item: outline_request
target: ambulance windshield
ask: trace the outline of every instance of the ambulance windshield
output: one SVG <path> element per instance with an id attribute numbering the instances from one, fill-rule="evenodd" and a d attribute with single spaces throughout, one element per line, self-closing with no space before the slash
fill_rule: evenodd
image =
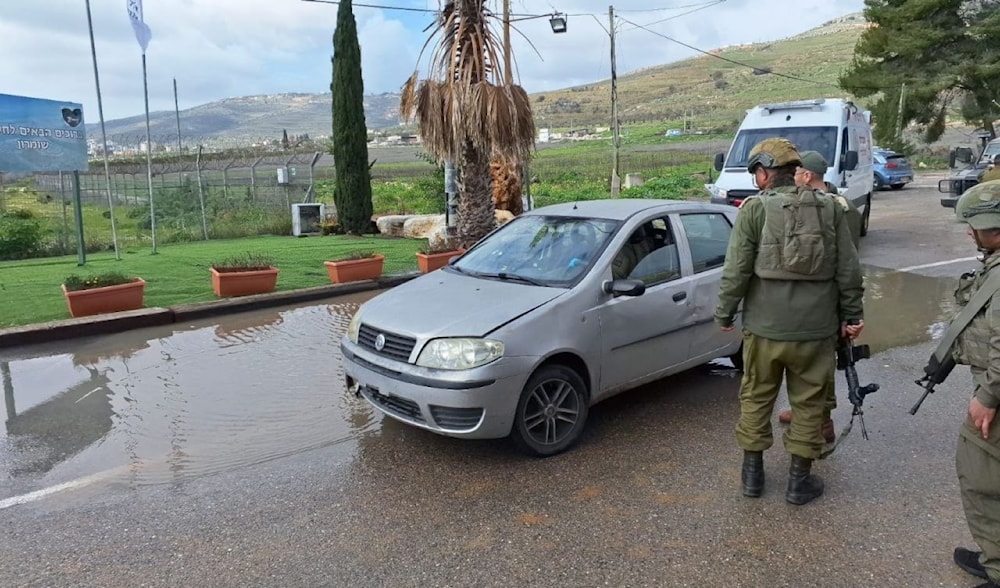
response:
<path id="1" fill-rule="evenodd" d="M 807 151 L 818 151 L 829 162 L 836 162 L 836 152 L 838 135 L 836 126 L 795 127 L 758 129 L 741 129 L 734 142 L 725 165 L 728 168 L 745 168 L 747 164 L 749 153 L 756 144 L 765 139 L 777 137 L 786 138 L 793 143 L 800 152 Z"/>

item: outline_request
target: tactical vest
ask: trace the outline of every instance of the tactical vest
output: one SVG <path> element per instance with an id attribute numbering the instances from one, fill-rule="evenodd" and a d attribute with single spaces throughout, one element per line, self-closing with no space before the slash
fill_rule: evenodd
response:
<path id="1" fill-rule="evenodd" d="M 836 268 L 836 231 L 834 207 L 830 195 L 804 187 L 795 192 L 768 190 L 761 193 L 759 197 L 764 206 L 765 218 L 754 269 L 756 275 L 763 279 L 786 280 L 825 281 L 834 279 Z"/>
<path id="2" fill-rule="evenodd" d="M 975 316 L 960 333 L 953 348 L 953 358 L 960 364 L 970 365 L 986 369 L 990 364 L 990 354 L 993 332 L 988 314 L 989 310 L 988 302 Z M 985 285 L 990 272 L 1000 271 L 996 266 L 1000 264 L 998 259 L 991 259 L 979 271 L 963 274 L 955 291 L 956 305 L 959 311 L 968 304 L 975 293 Z"/>

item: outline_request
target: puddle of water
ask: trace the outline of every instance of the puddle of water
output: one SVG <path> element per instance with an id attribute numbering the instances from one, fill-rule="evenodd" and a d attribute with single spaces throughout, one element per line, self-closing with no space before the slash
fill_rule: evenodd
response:
<path id="1" fill-rule="evenodd" d="M 180 327 L 174 326 L 77 341 L 46 348 L 41 357 L 14 359 L 0 355 L 0 378 L 3 382 L 5 428 L 0 435 L 0 498 L 102 472 L 114 472 L 115 479 L 135 485 L 175 483 L 353 439 L 381 427 L 381 416 L 364 402 L 345 393 L 338 343 L 358 305 L 377 293 L 366 293 L 340 299 L 337 304 L 247 313 Z M 876 352 L 926 341 L 941 329 L 952 312 L 951 298 L 955 281 L 868 267 L 866 275 L 866 327 L 862 340 Z M 739 376 L 723 362 L 708 369 L 730 377 Z"/>
<path id="2" fill-rule="evenodd" d="M 866 267 L 864 297 L 865 328 L 859 342 L 870 345 L 873 353 L 896 347 L 915 345 L 939 337 L 954 312 L 953 292 L 958 279 L 945 279 L 872 267 Z"/>
<path id="3" fill-rule="evenodd" d="M 368 295 L 346 299 L 338 304 L 258 312 L 223 318 L 221 325 L 198 324 L 97 338 L 73 345 L 71 352 L 54 351 L 44 357 L 7 361 L 0 355 L 0 375 L 3 379 L 5 428 L 0 436 L 0 497 L 106 470 L 120 470 L 127 482 L 137 485 L 170 483 L 245 466 L 352 439 L 376 426 L 380 419 L 369 406 L 345 393 L 338 344 L 354 311 Z"/>

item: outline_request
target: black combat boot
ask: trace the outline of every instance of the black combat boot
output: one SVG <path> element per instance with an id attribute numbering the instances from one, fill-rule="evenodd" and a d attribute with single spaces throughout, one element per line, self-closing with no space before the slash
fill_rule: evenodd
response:
<path id="1" fill-rule="evenodd" d="M 955 563 L 966 572 L 979 578 L 988 579 L 987 571 L 979 561 L 980 551 L 972 551 L 958 546 L 954 551 L 953 558 Z"/>
<path id="2" fill-rule="evenodd" d="M 763 466 L 763 451 L 744 451 L 744 457 L 742 469 L 742 491 L 744 496 L 749 497 L 761 497 L 764 485 L 765 477 Z"/>
<path id="3" fill-rule="evenodd" d="M 810 473 L 812 460 L 792 454 L 789 472 L 789 479 L 786 494 L 786 502 L 797 505 L 803 505 L 822 495 L 824 488 L 822 480 L 817 476 Z"/>

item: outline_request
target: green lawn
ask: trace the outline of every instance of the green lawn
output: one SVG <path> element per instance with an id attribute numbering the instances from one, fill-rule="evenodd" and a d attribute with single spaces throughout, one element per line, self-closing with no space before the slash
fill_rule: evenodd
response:
<path id="1" fill-rule="evenodd" d="M 116 260 L 113 253 L 89 254 L 85 267 L 78 267 L 76 256 L 0 262 L 0 328 L 70 318 L 60 286 L 65 277 L 72 274 L 83 276 L 111 271 L 116 271 L 146 279 L 145 307 L 161 307 L 216 299 L 211 286 L 209 265 L 245 252 L 263 252 L 270 256 L 280 270 L 277 287 L 279 291 L 330 284 L 323 262 L 345 256 L 352 251 L 377 251 L 385 256 L 384 275 L 416 270 L 416 253 L 424 241 L 376 236 L 357 237 L 337 236 L 313 236 L 301 238 L 274 236 L 265 237 L 174 244 L 158 247 L 159 253 L 153 256 L 149 248 L 124 249 L 121 262 Z"/>

